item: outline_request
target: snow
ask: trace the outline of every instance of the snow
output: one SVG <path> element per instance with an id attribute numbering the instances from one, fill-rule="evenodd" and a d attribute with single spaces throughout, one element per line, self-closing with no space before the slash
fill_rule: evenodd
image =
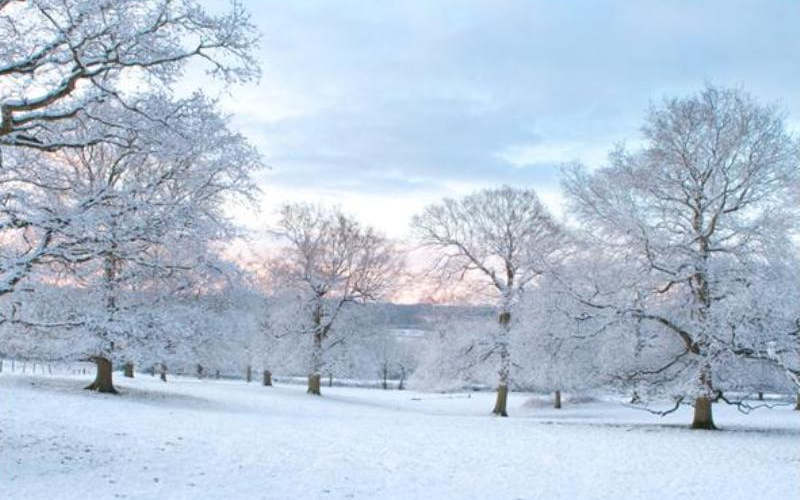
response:
<path id="1" fill-rule="evenodd" d="M 101 395 L 80 390 L 88 378 L 0 374 L 0 489 L 4 498 L 17 499 L 283 499 L 580 499 L 795 498 L 800 488 L 800 414 L 785 406 L 744 415 L 731 408 L 717 405 L 715 419 L 724 431 L 690 431 L 684 425 L 691 420 L 687 410 L 662 418 L 609 401 L 582 402 L 557 411 L 531 402 L 527 394 L 511 394 L 508 419 L 491 418 L 492 393 L 437 394 L 337 387 L 323 389 L 323 397 L 307 396 L 302 386 L 284 385 L 268 388 L 239 381 L 196 380 L 176 377 L 165 384 L 147 375 L 117 380 L 122 396 Z"/>

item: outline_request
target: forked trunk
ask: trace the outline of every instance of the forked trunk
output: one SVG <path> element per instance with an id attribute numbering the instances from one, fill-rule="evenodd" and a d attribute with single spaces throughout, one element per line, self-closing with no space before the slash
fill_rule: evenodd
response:
<path id="1" fill-rule="evenodd" d="M 561 409 L 562 407 L 562 403 L 561 392 L 562 391 L 559 390 L 555 391 L 554 400 L 554 408 L 557 409 Z"/>
<path id="2" fill-rule="evenodd" d="M 134 363 L 130 362 L 126 362 L 124 366 L 124 376 L 128 378 L 134 378 Z"/>
<path id="3" fill-rule="evenodd" d="M 507 409 L 508 385 L 503 384 L 498 386 L 497 393 L 496 402 L 492 413 L 496 416 L 508 417 Z"/>
<path id="4" fill-rule="evenodd" d="M 263 385 L 266 386 L 272 386 L 272 374 L 270 370 L 264 370 L 263 373 Z"/>
<path id="5" fill-rule="evenodd" d="M 712 403 L 709 397 L 698 397 L 695 399 L 694 412 L 694 419 L 692 425 L 692 429 L 701 429 L 714 430 L 716 427 L 713 421 L 712 410 Z"/>
<path id="6" fill-rule="evenodd" d="M 112 378 L 112 361 L 102 356 L 97 356 L 92 358 L 96 365 L 96 379 L 90 384 L 84 388 L 102 393 L 118 394 L 118 391 L 114 388 Z"/>
<path id="7" fill-rule="evenodd" d="M 308 386 L 307 393 L 314 395 L 321 395 L 321 374 L 313 374 L 308 376 Z"/>

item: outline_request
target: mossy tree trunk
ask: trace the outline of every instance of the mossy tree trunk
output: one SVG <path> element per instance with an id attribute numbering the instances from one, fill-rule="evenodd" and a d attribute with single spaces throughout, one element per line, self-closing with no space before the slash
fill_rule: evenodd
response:
<path id="1" fill-rule="evenodd" d="M 311 374 L 308 378 L 308 384 L 307 393 L 314 395 L 321 395 L 321 374 Z"/>
<path id="2" fill-rule="evenodd" d="M 112 364 L 111 360 L 102 356 L 95 356 L 90 359 L 96 364 L 96 378 L 91 384 L 85 387 L 84 389 L 96 391 L 101 393 L 118 394 L 118 392 L 113 385 L 112 373 Z"/>

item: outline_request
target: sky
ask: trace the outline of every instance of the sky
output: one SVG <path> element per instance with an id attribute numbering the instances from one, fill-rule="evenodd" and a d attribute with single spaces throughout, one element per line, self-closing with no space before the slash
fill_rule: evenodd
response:
<path id="1" fill-rule="evenodd" d="M 235 217 L 252 229 L 266 229 L 274 220 L 275 209 L 285 201 L 315 201 L 337 205 L 394 238 L 406 238 L 411 216 L 436 200 L 502 184 L 534 188 L 555 212 L 560 213 L 559 168 L 565 162 L 580 161 L 594 168 L 603 164 L 607 151 L 621 142 L 635 147 L 646 108 L 666 95 L 683 95 L 700 90 L 705 83 L 743 86 L 761 100 L 781 103 L 793 127 L 800 130 L 800 2 L 792 0 L 723 1 L 459 0 L 243 0 L 263 34 L 258 54 L 263 72 L 260 83 L 228 89 L 221 102 L 234 124 L 258 146 L 270 168 L 257 177 L 263 192 L 259 213 L 241 210 Z"/>

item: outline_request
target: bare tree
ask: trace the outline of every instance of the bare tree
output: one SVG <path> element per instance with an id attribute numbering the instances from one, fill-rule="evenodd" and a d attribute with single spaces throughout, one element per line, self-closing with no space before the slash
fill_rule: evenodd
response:
<path id="1" fill-rule="evenodd" d="M 287 204 L 281 209 L 278 233 L 289 243 L 284 255 L 291 269 L 285 274 L 291 285 L 298 290 L 305 303 L 306 318 L 297 318 L 305 337 L 310 337 L 311 345 L 308 372 L 308 393 L 319 396 L 322 372 L 325 366 L 325 352 L 324 345 L 344 308 L 351 304 L 377 300 L 388 290 L 399 269 L 400 262 L 392 245 L 382 236 L 369 227 L 363 227 L 356 221 L 336 209 L 329 209 L 307 204 Z"/>
<path id="2" fill-rule="evenodd" d="M 631 318 L 652 323 L 672 342 L 668 361 L 638 374 L 664 380 L 682 375 L 689 385 L 680 389 L 679 401 L 692 396 L 695 409 L 693 428 L 714 428 L 711 403 L 723 396 L 715 384 L 715 371 L 737 357 L 762 354 L 764 337 L 749 314 L 745 298 L 758 291 L 761 274 L 792 251 L 789 235 L 798 228 L 797 208 L 790 201 L 798 180 L 798 142 L 786 131 L 784 115 L 774 107 L 761 105 L 741 90 L 711 87 L 685 98 L 669 98 L 649 111 L 643 129 L 645 145 L 634 153 L 618 147 L 610 156 L 610 165 L 591 173 L 579 167 L 568 170 L 565 188 L 574 209 L 599 251 L 615 256 L 619 273 L 617 280 L 630 282 L 629 290 L 616 293 L 597 291 L 584 302 L 597 309 L 612 309 Z"/>
<path id="3" fill-rule="evenodd" d="M 507 417 L 507 401 L 511 363 L 509 344 L 512 308 L 521 295 L 544 271 L 560 244 L 562 232 L 532 189 L 519 189 L 506 186 L 495 189 L 483 190 L 458 200 L 446 199 L 441 203 L 427 207 L 422 214 L 415 217 L 412 223 L 422 244 L 439 251 L 439 257 L 433 268 L 445 282 L 454 279 L 462 282 L 467 278 L 476 278 L 481 287 L 487 286 L 496 305 L 499 327 L 495 331 L 484 357 L 499 356 L 497 400 L 492 414 Z"/>

